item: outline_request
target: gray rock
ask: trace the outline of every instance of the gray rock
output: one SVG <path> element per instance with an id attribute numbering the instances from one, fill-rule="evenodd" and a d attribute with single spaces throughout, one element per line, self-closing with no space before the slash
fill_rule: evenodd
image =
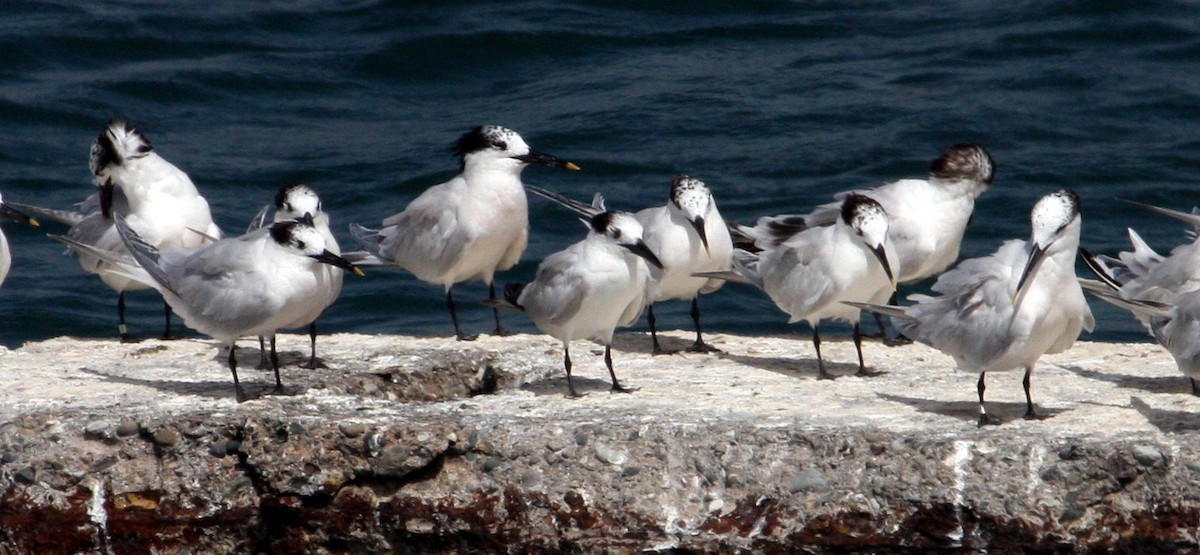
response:
<path id="1" fill-rule="evenodd" d="M 792 493 L 822 489 L 827 488 L 828 482 L 824 474 L 818 470 L 809 468 L 801 471 L 792 478 L 789 484 L 789 491 Z"/>
<path id="2" fill-rule="evenodd" d="M 1156 447 L 1148 445 L 1139 445 L 1134 448 L 1132 453 L 1135 460 L 1140 464 L 1146 466 L 1152 466 L 1164 460 L 1162 452 Z"/>
<path id="3" fill-rule="evenodd" d="M 628 459 L 628 455 L 626 451 L 621 449 L 611 447 L 605 444 L 596 444 L 594 448 L 595 454 L 597 459 L 606 464 L 617 466 L 625 463 Z"/>

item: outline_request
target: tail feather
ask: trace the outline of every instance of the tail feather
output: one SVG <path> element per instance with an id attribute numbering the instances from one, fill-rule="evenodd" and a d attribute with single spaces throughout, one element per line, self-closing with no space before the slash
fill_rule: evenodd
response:
<path id="1" fill-rule="evenodd" d="M 481 301 L 483 305 L 495 308 L 499 308 L 520 311 L 524 311 L 524 307 L 517 302 L 528 283 L 508 283 L 503 287 L 504 291 L 503 298 L 491 299 L 486 299 Z"/>
<path id="2" fill-rule="evenodd" d="M 1175 308 L 1169 304 L 1147 300 L 1127 299 L 1113 292 L 1087 289 L 1089 293 L 1111 304 L 1128 310 L 1140 319 L 1157 317 L 1166 318 L 1173 318 L 1175 314 Z"/>
<path id="3" fill-rule="evenodd" d="M 367 228 L 361 225 L 352 222 L 349 226 L 349 231 L 354 239 L 365 251 L 376 259 L 382 261 L 383 257 L 381 254 L 381 243 L 383 238 L 379 231 Z"/>
<path id="4" fill-rule="evenodd" d="M 1135 201 L 1122 199 L 1125 202 L 1183 221 L 1191 225 L 1195 228 L 1200 229 L 1200 213 L 1187 213 L 1171 209 L 1163 208 Z"/>
<path id="5" fill-rule="evenodd" d="M 605 212 L 604 203 L 604 198 L 598 192 L 593 198 L 593 202 L 589 205 L 569 198 L 554 192 L 531 185 L 525 185 L 526 189 L 531 192 L 556 203 L 578 214 L 590 219 L 598 214 Z"/>
<path id="6" fill-rule="evenodd" d="M 15 208 L 48 220 L 55 221 L 68 226 L 74 226 L 87 217 L 87 214 L 71 210 L 60 210 L 34 206 L 15 202 L 4 203 Z"/>
<path id="7" fill-rule="evenodd" d="M 107 264 L 106 272 L 143 284 L 149 287 L 155 287 L 155 281 L 144 268 L 140 266 L 136 260 L 123 251 L 112 251 L 100 249 L 70 237 L 54 234 L 47 234 L 50 238 L 65 244 L 72 250 L 81 256 L 89 256 L 102 261 Z"/>
<path id="8" fill-rule="evenodd" d="M 133 230 L 129 228 L 123 216 L 114 213 L 114 223 L 123 242 L 134 258 L 159 285 L 168 290 L 175 292 L 170 283 L 165 272 L 160 265 L 160 251 L 155 247 L 147 243 Z"/>
<path id="9" fill-rule="evenodd" d="M 849 301 L 842 301 L 842 303 L 857 308 L 885 316 L 906 320 L 911 320 L 915 321 L 915 318 L 908 314 L 905 307 L 890 305 L 882 305 Z"/>
<path id="10" fill-rule="evenodd" d="M 263 228 L 267 221 L 267 214 L 273 205 L 267 203 L 251 220 L 247 229 L 247 233 Z"/>
<path id="11" fill-rule="evenodd" d="M 1080 256 L 1091 271 L 1106 285 L 1115 291 L 1120 291 L 1122 284 L 1116 280 L 1107 266 L 1099 259 L 1087 250 L 1081 247 L 1079 251 Z"/>

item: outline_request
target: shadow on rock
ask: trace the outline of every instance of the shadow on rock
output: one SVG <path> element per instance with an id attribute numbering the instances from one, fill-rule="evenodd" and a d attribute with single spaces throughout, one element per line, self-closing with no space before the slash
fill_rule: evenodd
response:
<path id="1" fill-rule="evenodd" d="M 547 378 L 536 382 L 523 384 L 521 389 L 532 393 L 538 396 L 568 396 L 567 380 L 565 374 L 558 377 Z M 607 394 L 611 392 L 611 382 L 606 379 L 597 379 L 578 375 L 579 365 L 577 364 L 573 367 L 572 382 L 577 393 L 584 395 L 600 393 Z M 619 368 L 617 368 L 618 378 L 622 386 L 636 388 L 637 384 L 631 383 L 621 377 Z M 606 372 L 602 365 L 600 371 Z"/>
<path id="2" fill-rule="evenodd" d="M 1131 397 L 1131 406 L 1136 410 L 1151 424 L 1164 433 L 1190 433 L 1200 430 L 1200 414 L 1189 411 L 1176 411 L 1153 408 L 1138 397 Z"/>
<path id="3" fill-rule="evenodd" d="M 1059 367 L 1085 378 L 1111 383 L 1121 388 L 1136 389 L 1153 393 L 1190 393 L 1190 384 L 1185 376 L 1138 376 L 1093 370 L 1071 365 L 1059 365 Z"/>
<path id="4" fill-rule="evenodd" d="M 235 393 L 231 377 L 228 381 L 190 381 L 148 380 L 108 374 L 82 367 L 81 372 L 97 377 L 107 382 L 141 386 L 171 393 L 216 398 L 235 398 Z M 260 387 L 255 383 L 242 380 L 243 391 L 251 398 L 262 397 L 263 393 L 273 389 L 273 383 L 268 386 Z"/>
<path id="5" fill-rule="evenodd" d="M 910 406 L 921 412 L 947 416 L 974 423 L 978 421 L 979 415 L 978 403 L 974 401 L 943 401 L 914 398 L 878 392 L 877 396 L 885 400 Z M 1023 419 L 1027 407 L 1024 402 L 1001 402 L 986 400 L 988 415 L 999 424 Z M 1037 420 L 1046 420 L 1066 411 L 1068 409 L 1051 409 L 1035 405 L 1035 409 L 1038 413 Z"/>
<path id="6" fill-rule="evenodd" d="M 722 359 L 732 361 L 742 365 L 769 371 L 795 378 L 816 379 L 819 375 L 819 367 L 816 358 L 805 358 L 801 359 L 766 356 L 739 355 L 728 353 L 722 353 L 717 355 Z M 858 371 L 858 363 L 850 363 L 836 362 L 826 359 L 824 364 L 827 372 L 835 378 L 855 375 Z M 882 372 L 874 370 L 868 365 L 867 370 L 875 375 L 882 374 Z"/>

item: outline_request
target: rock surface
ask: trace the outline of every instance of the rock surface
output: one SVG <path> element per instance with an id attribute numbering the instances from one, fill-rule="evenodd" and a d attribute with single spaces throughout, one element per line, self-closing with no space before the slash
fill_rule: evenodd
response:
<path id="1" fill-rule="evenodd" d="M 1020 372 L 989 374 L 987 400 L 1000 425 L 976 429 L 976 376 L 953 371 L 950 359 L 923 346 L 864 345 L 867 362 L 882 375 L 856 378 L 852 343 L 826 340 L 822 349 L 838 380 L 818 381 L 810 341 L 802 337 L 709 336 L 726 354 L 651 356 L 644 334 L 621 334 L 613 351 L 617 375 L 633 394 L 611 393 L 599 349 L 577 342 L 572 352 L 578 399 L 566 398 L 559 343 L 543 336 L 483 337 L 472 344 L 437 338 L 348 335 L 321 338 L 326 369 L 303 370 L 307 337 L 280 336 L 285 394 L 272 396 L 273 376 L 243 361 L 242 381 L 253 400 L 235 403 L 231 378 L 214 343 L 200 339 L 119 345 L 117 341 L 59 338 L 0 352 L 0 553 L 318 553 L 419 551 L 580 552 L 688 551 L 827 552 L 1197 551 L 1200 530 L 1200 402 L 1166 353 L 1153 344 L 1080 343 L 1066 353 L 1044 357 L 1033 377 L 1033 395 L 1043 419 L 1026 421 Z M 668 335 L 668 348 L 688 345 L 687 333 Z M 258 360 L 256 348 L 242 348 L 242 361 Z"/>

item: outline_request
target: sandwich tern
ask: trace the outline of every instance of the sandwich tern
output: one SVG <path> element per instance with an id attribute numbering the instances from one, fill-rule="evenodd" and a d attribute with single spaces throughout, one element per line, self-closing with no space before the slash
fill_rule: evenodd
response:
<path id="1" fill-rule="evenodd" d="M 296 183 L 283 186 L 275 195 L 273 222 L 309 218 L 324 238 L 325 250 L 340 256 L 340 248 L 329 227 L 329 215 L 322 210 L 320 198 L 312 188 L 303 184 Z M 314 296 L 305 300 L 309 310 L 298 315 L 295 321 L 282 325 L 281 330 L 308 327 L 310 342 L 310 357 L 308 362 L 300 365 L 305 368 L 316 368 L 321 365 L 316 356 L 317 320 L 321 313 L 335 301 L 340 293 L 343 281 L 343 269 L 332 265 L 320 264 L 314 267 L 318 289 L 325 294 Z M 258 215 L 251 224 L 249 231 L 262 227 L 271 205 L 267 205 Z M 261 368 L 268 367 L 267 352 L 260 336 Z M 275 358 L 275 338 L 271 336 L 271 358 Z"/>
<path id="2" fill-rule="evenodd" d="M 1200 396 L 1200 325 L 1200 240 L 1175 247 L 1169 256 L 1164 257 L 1156 252 L 1132 229 L 1127 229 L 1133 250 L 1120 253 L 1116 258 L 1093 254 L 1080 248 L 1081 257 L 1101 281 L 1080 280 L 1086 290 L 1105 301 L 1130 311 L 1174 358 L 1180 372 L 1189 378 L 1193 395 Z M 1200 229 L 1200 217 L 1194 208 L 1191 214 L 1145 205 L 1140 205 L 1192 224 L 1195 229 Z"/>
<path id="3" fill-rule="evenodd" d="M 112 220 L 112 214 L 120 214 L 146 243 L 160 249 L 175 247 L 194 249 L 222 234 L 212 219 L 208 203 L 199 193 L 187 174 L 157 154 L 144 134 L 122 118 L 112 118 L 91 146 L 89 167 L 98 190 L 77 205 L 74 210 L 55 210 L 25 205 L 21 205 L 30 211 L 70 226 L 68 237 L 103 251 L 125 251 Z M 150 287 L 110 271 L 109 264 L 99 257 L 75 250 L 82 269 L 99 276 L 102 281 L 117 293 L 118 329 L 122 342 L 133 341 L 127 330 L 125 319 L 125 292 Z M 168 303 L 164 303 L 165 321 L 164 338 L 171 338 L 170 322 L 171 310 Z"/>
<path id="4" fill-rule="evenodd" d="M 754 226 L 731 226 L 738 238 L 737 244 L 749 250 L 772 248 L 807 227 L 834 225 L 841 207 L 841 200 L 850 194 L 861 194 L 876 200 L 887 212 L 889 224 L 889 238 L 895 249 L 899 283 L 912 283 L 942 272 L 957 259 L 966 227 L 971 218 L 976 200 L 993 182 L 995 166 L 992 157 L 983 146 L 976 144 L 956 144 L 945 148 L 931 165 L 928 179 L 903 179 L 871 189 L 848 191 L 835 194 L 836 201 L 822 205 L 805 215 L 786 215 L 761 217 Z"/>
<path id="5" fill-rule="evenodd" d="M 159 291 L 187 326 L 220 341 L 229 351 L 227 361 L 233 377 L 238 402 L 246 400 L 238 379 L 235 346 L 236 339 L 248 335 L 268 336 L 309 310 L 307 299 L 321 294 L 314 265 L 329 264 L 361 275 L 361 270 L 341 257 L 326 250 L 324 235 L 313 227 L 311 218 L 282 221 L 238 237 L 222 239 L 191 250 L 177 246 L 160 250 L 142 240 L 120 214 L 114 214 L 114 224 L 128 249 L 127 253 L 104 251 L 67 237 L 56 237 L 77 249 L 102 258 L 112 265 L 113 271 L 129 279 L 146 283 Z M 283 391 L 277 361 L 273 360 L 277 392 Z"/>
<path id="6" fill-rule="evenodd" d="M 853 323 L 853 337 L 859 361 L 858 376 L 868 376 L 861 349 L 860 309 L 843 303 L 849 301 L 884 303 L 895 290 L 897 274 L 902 271 L 889 238 L 889 216 L 879 203 L 867 196 L 852 193 L 846 196 L 835 225 L 809 227 L 758 253 L 734 249 L 732 272 L 702 272 L 699 276 L 732 279 L 753 284 L 766 292 L 779 308 L 790 316 L 789 324 L 805 319 L 813 329 L 813 343 L 817 356 L 820 379 L 829 379 L 820 352 L 819 322 L 829 318 Z"/>
<path id="7" fill-rule="evenodd" d="M 728 270 L 731 265 L 732 245 L 729 230 L 718 210 L 712 194 L 704 182 L 694 177 L 683 175 L 672 180 L 669 202 L 665 205 L 642 210 L 634 214 L 644 228 L 644 239 L 649 248 L 657 254 L 664 268 L 655 274 L 656 286 L 655 302 L 674 299 L 691 299 L 691 314 L 696 330 L 696 339 L 688 351 L 703 352 L 719 351 L 702 340 L 698 299 L 700 293 L 711 293 L 724 285 L 724 280 L 692 276 L 698 272 Z M 649 304 L 647 317 L 655 354 L 667 353 L 660 347 L 657 337 L 653 304 Z"/>
<path id="8" fill-rule="evenodd" d="M 0 230 L 0 286 L 4 282 L 11 267 L 11 255 L 7 239 L 2 230 Z M 0 219 L 5 219 L 23 222 L 35 226 L 39 225 L 35 219 L 23 213 L 18 211 L 7 204 L 0 197 Z"/>
<path id="9" fill-rule="evenodd" d="M 963 261 L 950 271 L 942 274 L 932 288 L 940 296 L 910 295 L 915 304 L 904 307 L 859 303 L 853 305 L 892 317 L 893 324 L 906 336 L 950 355 L 960 370 L 978 373 L 979 426 L 995 423 L 988 417 L 984 403 L 986 373 L 1025 368 L 1023 383 L 1027 404 L 1026 418 L 1037 417 L 1030 393 L 1030 377 L 1036 361 L 1044 354 L 1062 352 L 1072 346 L 1083 328 L 1090 331 L 1094 328 L 1094 319 L 1075 275 L 1075 253 L 1078 248 L 1081 224 L 1079 196 L 1072 190 L 1061 190 L 1042 197 L 1033 207 L 1031 215 L 1032 237 L 1028 240 L 1005 241 L 993 255 Z"/>
<path id="10" fill-rule="evenodd" d="M 512 308 L 525 312 L 543 332 L 562 341 L 564 350 L 564 364 L 570 397 L 579 397 L 572 383 L 572 362 L 568 352 L 571 340 L 586 339 L 605 345 L 604 359 L 612 381 L 612 391 L 627 392 L 633 390 L 620 385 L 613 369 L 611 353 L 612 336 L 616 327 L 629 325 L 636 321 L 653 296 L 653 281 L 648 264 L 661 270 L 663 264 L 642 239 L 642 225 L 632 213 L 616 211 L 604 211 L 602 198 L 598 195 L 592 206 L 577 204 L 575 210 L 584 217 L 589 229 L 587 238 L 549 256 L 540 264 L 534 281 L 525 284 L 509 283 L 504 290 L 504 299 L 490 299 L 484 303 L 494 307 Z"/>
<path id="11" fill-rule="evenodd" d="M 517 132 L 498 126 L 484 125 L 468 131 L 458 139 L 453 150 L 460 158 L 460 173 L 449 181 L 429 188 L 414 200 L 401 212 L 384 219 L 380 229 L 372 230 L 357 224 L 350 224 L 350 231 L 365 252 L 347 253 L 347 258 L 363 265 L 393 265 L 402 267 L 423 281 L 442 285 L 457 339 L 470 340 L 476 336 L 464 336 L 458 323 L 452 288 L 457 283 L 478 278 L 489 286 L 489 298 L 496 299 L 493 277 L 495 272 L 507 270 L 517 263 L 528 242 L 528 206 L 520 175 L 526 165 L 535 164 L 579 170 L 575 164 L 547 154 L 532 151 Z M 497 334 L 503 334 L 498 312 L 494 312 Z"/>

